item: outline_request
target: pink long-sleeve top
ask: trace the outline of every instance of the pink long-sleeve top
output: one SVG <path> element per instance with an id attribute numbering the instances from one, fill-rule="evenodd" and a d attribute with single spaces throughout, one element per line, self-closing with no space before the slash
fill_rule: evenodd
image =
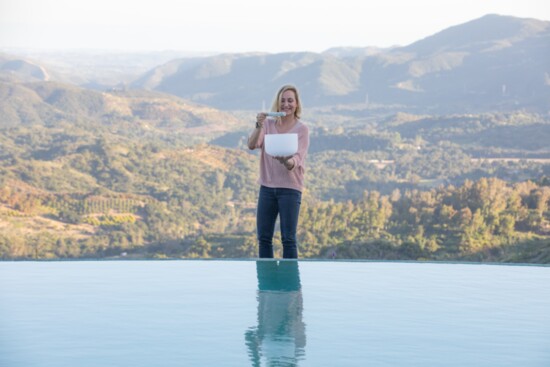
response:
<path id="1" fill-rule="evenodd" d="M 289 170 L 277 160 L 265 152 L 264 143 L 265 134 L 279 134 L 276 125 L 276 119 L 266 119 L 261 130 L 255 149 L 261 148 L 260 171 L 260 176 L 258 183 L 261 185 L 272 188 L 288 188 L 297 190 L 302 192 L 304 187 L 304 183 L 305 161 L 309 145 L 309 130 L 307 126 L 299 120 L 288 133 L 298 133 L 298 150 L 293 156 L 295 163 L 293 168 Z"/>

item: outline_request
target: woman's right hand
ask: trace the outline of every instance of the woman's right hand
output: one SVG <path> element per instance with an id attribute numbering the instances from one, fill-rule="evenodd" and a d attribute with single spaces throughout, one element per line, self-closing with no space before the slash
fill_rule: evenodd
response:
<path id="1" fill-rule="evenodd" d="M 260 112 L 260 113 L 257 114 L 256 121 L 256 126 L 259 128 L 263 127 L 263 124 L 267 116 L 265 113 Z"/>
<path id="2" fill-rule="evenodd" d="M 261 112 L 257 114 L 256 119 L 256 124 L 255 128 L 250 135 L 248 139 L 248 147 L 251 151 L 257 148 L 257 144 L 260 136 L 262 132 L 263 125 L 266 119 L 267 115 Z"/>

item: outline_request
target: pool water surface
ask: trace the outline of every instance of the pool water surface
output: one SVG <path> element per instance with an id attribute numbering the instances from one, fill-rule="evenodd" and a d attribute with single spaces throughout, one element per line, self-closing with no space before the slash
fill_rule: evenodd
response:
<path id="1" fill-rule="evenodd" d="M 0 262 L 0 367 L 186 366 L 550 366 L 550 267 L 531 266 L 398 262 L 305 261 L 260 261 L 183 260 L 179 261 L 100 261 Z"/>

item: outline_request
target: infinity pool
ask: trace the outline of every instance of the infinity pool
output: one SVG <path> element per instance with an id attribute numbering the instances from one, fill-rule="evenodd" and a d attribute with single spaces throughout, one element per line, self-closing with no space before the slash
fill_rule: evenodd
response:
<path id="1" fill-rule="evenodd" d="M 185 260 L 171 261 L 0 262 L 0 367 L 191 366 L 523 366 L 550 366 L 550 267 L 431 263 L 310 261 L 250 261 Z"/>

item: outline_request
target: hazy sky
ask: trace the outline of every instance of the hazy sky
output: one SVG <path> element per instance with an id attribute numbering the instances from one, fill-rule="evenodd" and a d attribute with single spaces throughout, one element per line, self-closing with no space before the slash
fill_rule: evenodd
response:
<path id="1" fill-rule="evenodd" d="M 161 50 L 236 52 L 261 51 L 269 52 L 304 51 L 320 52 L 334 46 L 352 46 L 356 47 L 406 45 L 451 26 L 466 22 L 490 13 L 545 20 L 550 20 L 550 2 L 546 0 L 387 0 L 379 1 L 357 0 L 316 1 L 288 0 L 265 1 L 259 0 L 160 0 L 150 1 L 126 0 L 0 0 L 0 48 L 87 49 L 122 50 L 126 51 Z"/>

